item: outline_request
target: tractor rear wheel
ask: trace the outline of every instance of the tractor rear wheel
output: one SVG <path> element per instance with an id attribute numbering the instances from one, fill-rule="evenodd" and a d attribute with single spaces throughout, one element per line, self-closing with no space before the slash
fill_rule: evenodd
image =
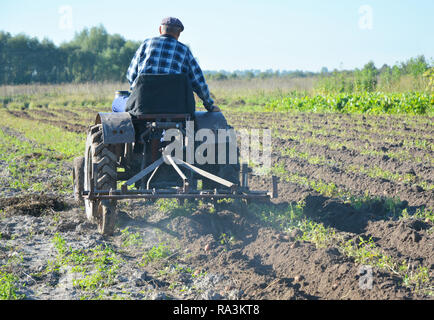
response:
<path id="1" fill-rule="evenodd" d="M 74 159 L 73 164 L 73 188 L 74 198 L 77 204 L 82 205 L 84 202 L 83 196 L 84 186 L 84 161 L 85 161 L 84 157 L 78 157 Z"/>
<path id="2" fill-rule="evenodd" d="M 111 146 L 103 144 L 102 125 L 95 125 L 89 129 L 86 142 L 86 150 L 84 162 L 84 190 L 90 190 L 90 183 L 93 178 L 95 182 L 93 187 L 97 190 L 115 190 L 117 186 L 117 157 L 113 151 Z M 93 200 L 85 199 L 85 205 L 86 215 L 89 221 L 97 223 L 99 232 L 105 235 L 109 235 L 114 232 L 116 217 L 116 201 L 110 200 Z M 96 172 L 93 171 L 95 167 Z"/>

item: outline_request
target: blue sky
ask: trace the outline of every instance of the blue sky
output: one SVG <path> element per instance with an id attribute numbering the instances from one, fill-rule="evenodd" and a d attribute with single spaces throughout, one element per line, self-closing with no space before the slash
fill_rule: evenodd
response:
<path id="1" fill-rule="evenodd" d="M 318 71 L 324 66 L 330 69 L 341 69 L 360 68 L 371 59 L 379 67 L 385 63 L 390 64 L 423 54 L 429 59 L 434 59 L 434 0 L 328 0 L 305 0 L 301 1 L 281 0 L 221 0 L 207 1 L 185 0 L 181 1 L 159 0 L 98 1 L 72 0 L 9 1 L 1 0 L 0 29 L 15 34 L 22 33 L 42 39 L 47 38 L 58 44 L 72 39 L 74 33 L 84 28 L 103 24 L 109 33 L 119 33 L 127 39 L 141 40 L 158 34 L 158 25 L 164 16 L 176 16 L 183 22 L 185 29 L 179 40 L 189 45 L 204 70 L 241 70 L 246 69 L 303 70 Z"/>

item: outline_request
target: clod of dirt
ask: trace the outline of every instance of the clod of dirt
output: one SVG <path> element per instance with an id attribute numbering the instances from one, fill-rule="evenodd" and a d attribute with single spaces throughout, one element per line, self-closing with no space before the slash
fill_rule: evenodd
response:
<path id="1" fill-rule="evenodd" d="M 303 235 L 303 232 L 299 229 L 295 229 L 291 231 L 290 236 L 290 237 L 295 238 L 299 237 L 299 236 Z"/>
<path id="2" fill-rule="evenodd" d="M 32 153 L 17 157 L 17 160 L 21 160 L 28 161 L 32 159 L 40 159 L 38 158 L 42 157 L 42 153 L 38 152 L 32 152 Z"/>
<path id="3" fill-rule="evenodd" d="M 236 100 L 230 103 L 230 106 L 242 106 L 246 104 L 246 103 L 243 99 L 240 99 Z"/>
<path id="4" fill-rule="evenodd" d="M 72 221 L 63 221 L 59 223 L 56 229 L 60 232 L 64 232 L 75 231 L 80 222 L 79 220 L 74 220 Z"/>
<path id="5" fill-rule="evenodd" d="M 305 279 L 306 278 L 302 275 L 298 275 L 294 277 L 294 281 L 297 282 L 299 282 Z"/>
<path id="6" fill-rule="evenodd" d="M 415 184 L 412 188 L 413 191 L 418 193 L 420 192 L 424 192 L 424 189 L 420 186 L 416 185 Z"/>
<path id="7" fill-rule="evenodd" d="M 293 239 L 290 235 L 286 234 L 279 234 L 278 236 L 278 240 L 281 241 L 292 241 Z"/>
<path id="8" fill-rule="evenodd" d="M 415 230 L 416 231 L 427 230 L 431 228 L 430 223 L 429 225 L 429 219 L 425 219 L 428 220 L 428 221 L 424 221 L 424 222 L 419 220 L 415 220 L 408 223 L 408 227 L 409 227 Z"/>
<path id="9" fill-rule="evenodd" d="M 299 241 L 295 241 L 297 242 L 292 243 L 290 246 L 291 249 L 298 248 L 300 245 Z"/>
<path id="10" fill-rule="evenodd" d="M 419 242 L 422 238 L 420 234 L 414 231 L 413 233 L 412 231 L 411 238 L 414 243 L 415 242 Z"/>
<path id="11" fill-rule="evenodd" d="M 201 296 L 202 299 L 207 300 L 221 300 L 223 298 L 220 294 L 220 293 L 213 291 L 215 290 L 209 289 L 211 290 L 206 290 Z"/>
<path id="12" fill-rule="evenodd" d="M 201 270 L 200 269 L 196 269 L 194 273 L 195 276 L 199 276 L 201 274 Z"/>
<path id="13" fill-rule="evenodd" d="M 395 236 L 395 238 L 402 242 L 412 241 L 413 242 L 418 242 L 422 239 L 421 238 L 420 234 L 416 231 L 414 230 L 422 230 L 421 226 L 420 224 L 424 223 L 421 221 L 417 221 L 410 223 L 409 223 L 402 221 L 397 227 L 395 231 L 393 233 Z"/>
<path id="14" fill-rule="evenodd" d="M 416 173 L 413 168 L 410 168 L 409 171 L 408 169 L 406 173 L 411 175 L 416 176 Z"/>
<path id="15" fill-rule="evenodd" d="M 48 210 L 51 209 L 55 211 L 60 211 L 64 210 L 67 206 L 65 202 L 56 196 L 46 195 L 40 194 L 42 195 L 19 196 L 15 197 L 1 198 L 0 201 L 0 210 L 3 210 L 6 215 L 24 215 L 39 216 Z"/>
<path id="16" fill-rule="evenodd" d="M 151 299 L 154 300 L 166 300 L 167 298 L 167 296 L 162 292 L 156 292 L 152 294 Z"/>

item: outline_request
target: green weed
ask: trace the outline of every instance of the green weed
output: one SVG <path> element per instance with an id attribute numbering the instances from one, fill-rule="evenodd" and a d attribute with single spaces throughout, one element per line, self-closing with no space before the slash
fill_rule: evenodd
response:
<path id="1" fill-rule="evenodd" d="M 299 225 L 300 221 L 304 218 L 303 207 L 304 209 L 304 202 L 300 202 L 296 204 L 292 204 L 292 203 L 287 206 L 277 206 L 272 204 L 268 204 L 250 203 L 248 206 L 248 211 L 252 213 L 257 217 L 264 223 L 277 229 L 282 230 L 286 230 Z"/>
<path id="2" fill-rule="evenodd" d="M 224 246 L 232 247 L 235 243 L 235 238 L 232 234 L 222 233 L 221 234 L 219 237 L 219 243 Z"/>
<path id="3" fill-rule="evenodd" d="M 189 215 L 195 211 L 196 207 L 193 203 L 189 201 L 185 201 L 181 204 L 177 199 L 169 198 L 164 198 L 156 200 L 156 203 L 159 211 L 170 214 L 172 217 L 179 216 L 184 216 Z"/>
<path id="4" fill-rule="evenodd" d="M 0 267 L 0 300 L 15 300 L 22 299 L 26 296 L 25 295 L 19 294 L 17 293 L 18 289 L 16 285 L 18 278 L 14 275 L 13 274 L 3 270 Z"/>
<path id="5" fill-rule="evenodd" d="M 160 260 L 169 257 L 172 253 L 168 246 L 169 245 L 167 245 L 163 243 L 159 243 L 159 244 L 146 251 L 144 255 L 142 257 L 142 261 L 141 265 L 143 266 L 152 262 Z"/>
<path id="6" fill-rule="evenodd" d="M 132 234 L 129 230 L 129 227 L 124 228 L 126 229 L 121 230 L 121 234 L 122 244 L 123 247 L 137 246 L 141 246 L 143 244 L 143 240 L 140 233 L 139 232 L 133 233 Z"/>
<path id="7" fill-rule="evenodd" d="M 66 241 L 57 232 L 53 237 L 52 242 L 57 252 L 56 260 L 48 262 L 47 272 L 58 271 L 63 267 L 71 266 L 71 271 L 77 275 L 73 280 L 73 285 L 84 291 L 92 291 L 93 294 L 97 294 L 100 289 L 108 286 L 113 283 L 122 260 L 110 247 L 100 245 L 91 249 L 74 249 L 66 245 Z"/>
<path id="8" fill-rule="evenodd" d="M 318 248 L 324 248 L 329 246 L 335 243 L 339 238 L 334 229 L 330 228 L 326 228 L 323 224 L 307 220 L 303 220 L 298 227 L 303 233 L 300 239 L 306 241 L 314 243 Z"/>

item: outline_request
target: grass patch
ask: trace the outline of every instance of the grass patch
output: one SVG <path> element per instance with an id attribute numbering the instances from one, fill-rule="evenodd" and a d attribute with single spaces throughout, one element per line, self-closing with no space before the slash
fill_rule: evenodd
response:
<path id="1" fill-rule="evenodd" d="M 143 238 L 142 238 L 140 233 L 138 232 L 133 233 L 129 231 L 129 227 L 124 228 L 126 229 L 121 230 L 121 235 L 122 245 L 123 247 L 140 246 L 143 244 Z"/>
<path id="2" fill-rule="evenodd" d="M 0 160 L 6 161 L 9 174 L 3 178 L 3 185 L 12 188 L 28 191 L 41 192 L 47 190 L 53 189 L 59 192 L 65 192 L 69 187 L 72 182 L 71 175 L 64 172 L 64 156 L 60 153 L 54 151 L 50 151 L 38 145 L 25 140 L 21 140 L 14 136 L 7 133 L 0 129 Z"/>
<path id="3" fill-rule="evenodd" d="M 19 294 L 18 293 L 18 289 L 16 285 L 18 278 L 14 274 L 1 269 L 0 267 L 0 300 L 16 300 L 23 299 L 25 295 Z"/>
<path id="4" fill-rule="evenodd" d="M 387 270 L 400 277 L 402 281 L 402 284 L 413 289 L 417 292 L 429 293 L 432 288 L 430 284 L 431 281 L 429 275 L 428 268 L 419 266 L 416 270 L 410 267 L 409 263 L 404 260 L 400 262 L 393 258 L 384 254 L 375 244 L 372 238 L 366 240 L 360 237 L 356 240 L 352 239 L 342 243 L 339 247 L 342 253 L 351 258 L 356 262 L 365 265 L 371 265 L 383 270 Z"/>
<path id="5" fill-rule="evenodd" d="M 27 119 L 15 117 L 4 111 L 0 110 L 0 125 L 14 129 L 24 134 L 26 138 L 34 141 L 38 144 L 43 146 L 51 150 L 56 151 L 64 155 L 66 159 L 71 160 L 75 157 L 82 154 L 85 146 L 85 134 L 79 134 L 65 131 L 58 127 L 51 125 Z"/>
<path id="6" fill-rule="evenodd" d="M 168 245 L 163 243 L 159 243 L 159 244 L 154 246 L 150 249 L 145 252 L 145 253 L 142 257 L 142 261 L 141 266 L 147 265 L 148 264 L 152 262 L 158 261 L 165 258 L 169 257 L 172 253 Z"/>
<path id="7" fill-rule="evenodd" d="M 299 225 L 300 221 L 304 218 L 304 202 L 300 202 L 296 204 L 290 204 L 287 206 L 278 206 L 270 204 L 266 204 L 252 203 L 248 204 L 248 211 L 250 212 L 267 225 L 279 230 L 286 230 Z"/>
<path id="8" fill-rule="evenodd" d="M 321 194 L 328 197 L 341 197 L 348 194 L 350 193 L 337 187 L 334 183 L 328 183 L 321 180 L 320 179 L 316 180 L 300 175 L 296 173 L 289 173 L 286 169 L 284 163 L 276 163 L 271 169 L 272 174 L 276 175 L 282 179 L 287 182 L 293 183 L 309 187 Z"/>
<path id="9" fill-rule="evenodd" d="M 171 217 L 182 216 L 187 216 L 192 214 L 196 209 L 202 205 L 201 201 L 196 204 L 196 202 L 185 200 L 187 201 L 178 201 L 178 199 L 170 198 L 161 198 L 156 201 L 157 208 L 160 212 L 170 214 Z"/>
<path id="10" fill-rule="evenodd" d="M 111 247 L 100 245 L 94 248 L 88 249 L 72 249 L 71 246 L 67 246 L 66 241 L 57 232 L 51 240 L 57 252 L 56 257 L 54 261 L 49 261 L 48 265 L 47 272 L 51 272 L 55 271 L 60 272 L 61 269 L 65 269 L 74 274 L 73 285 L 74 286 L 85 292 L 90 292 L 93 296 L 98 296 L 103 288 L 113 284 L 122 260 L 114 251 Z"/>

